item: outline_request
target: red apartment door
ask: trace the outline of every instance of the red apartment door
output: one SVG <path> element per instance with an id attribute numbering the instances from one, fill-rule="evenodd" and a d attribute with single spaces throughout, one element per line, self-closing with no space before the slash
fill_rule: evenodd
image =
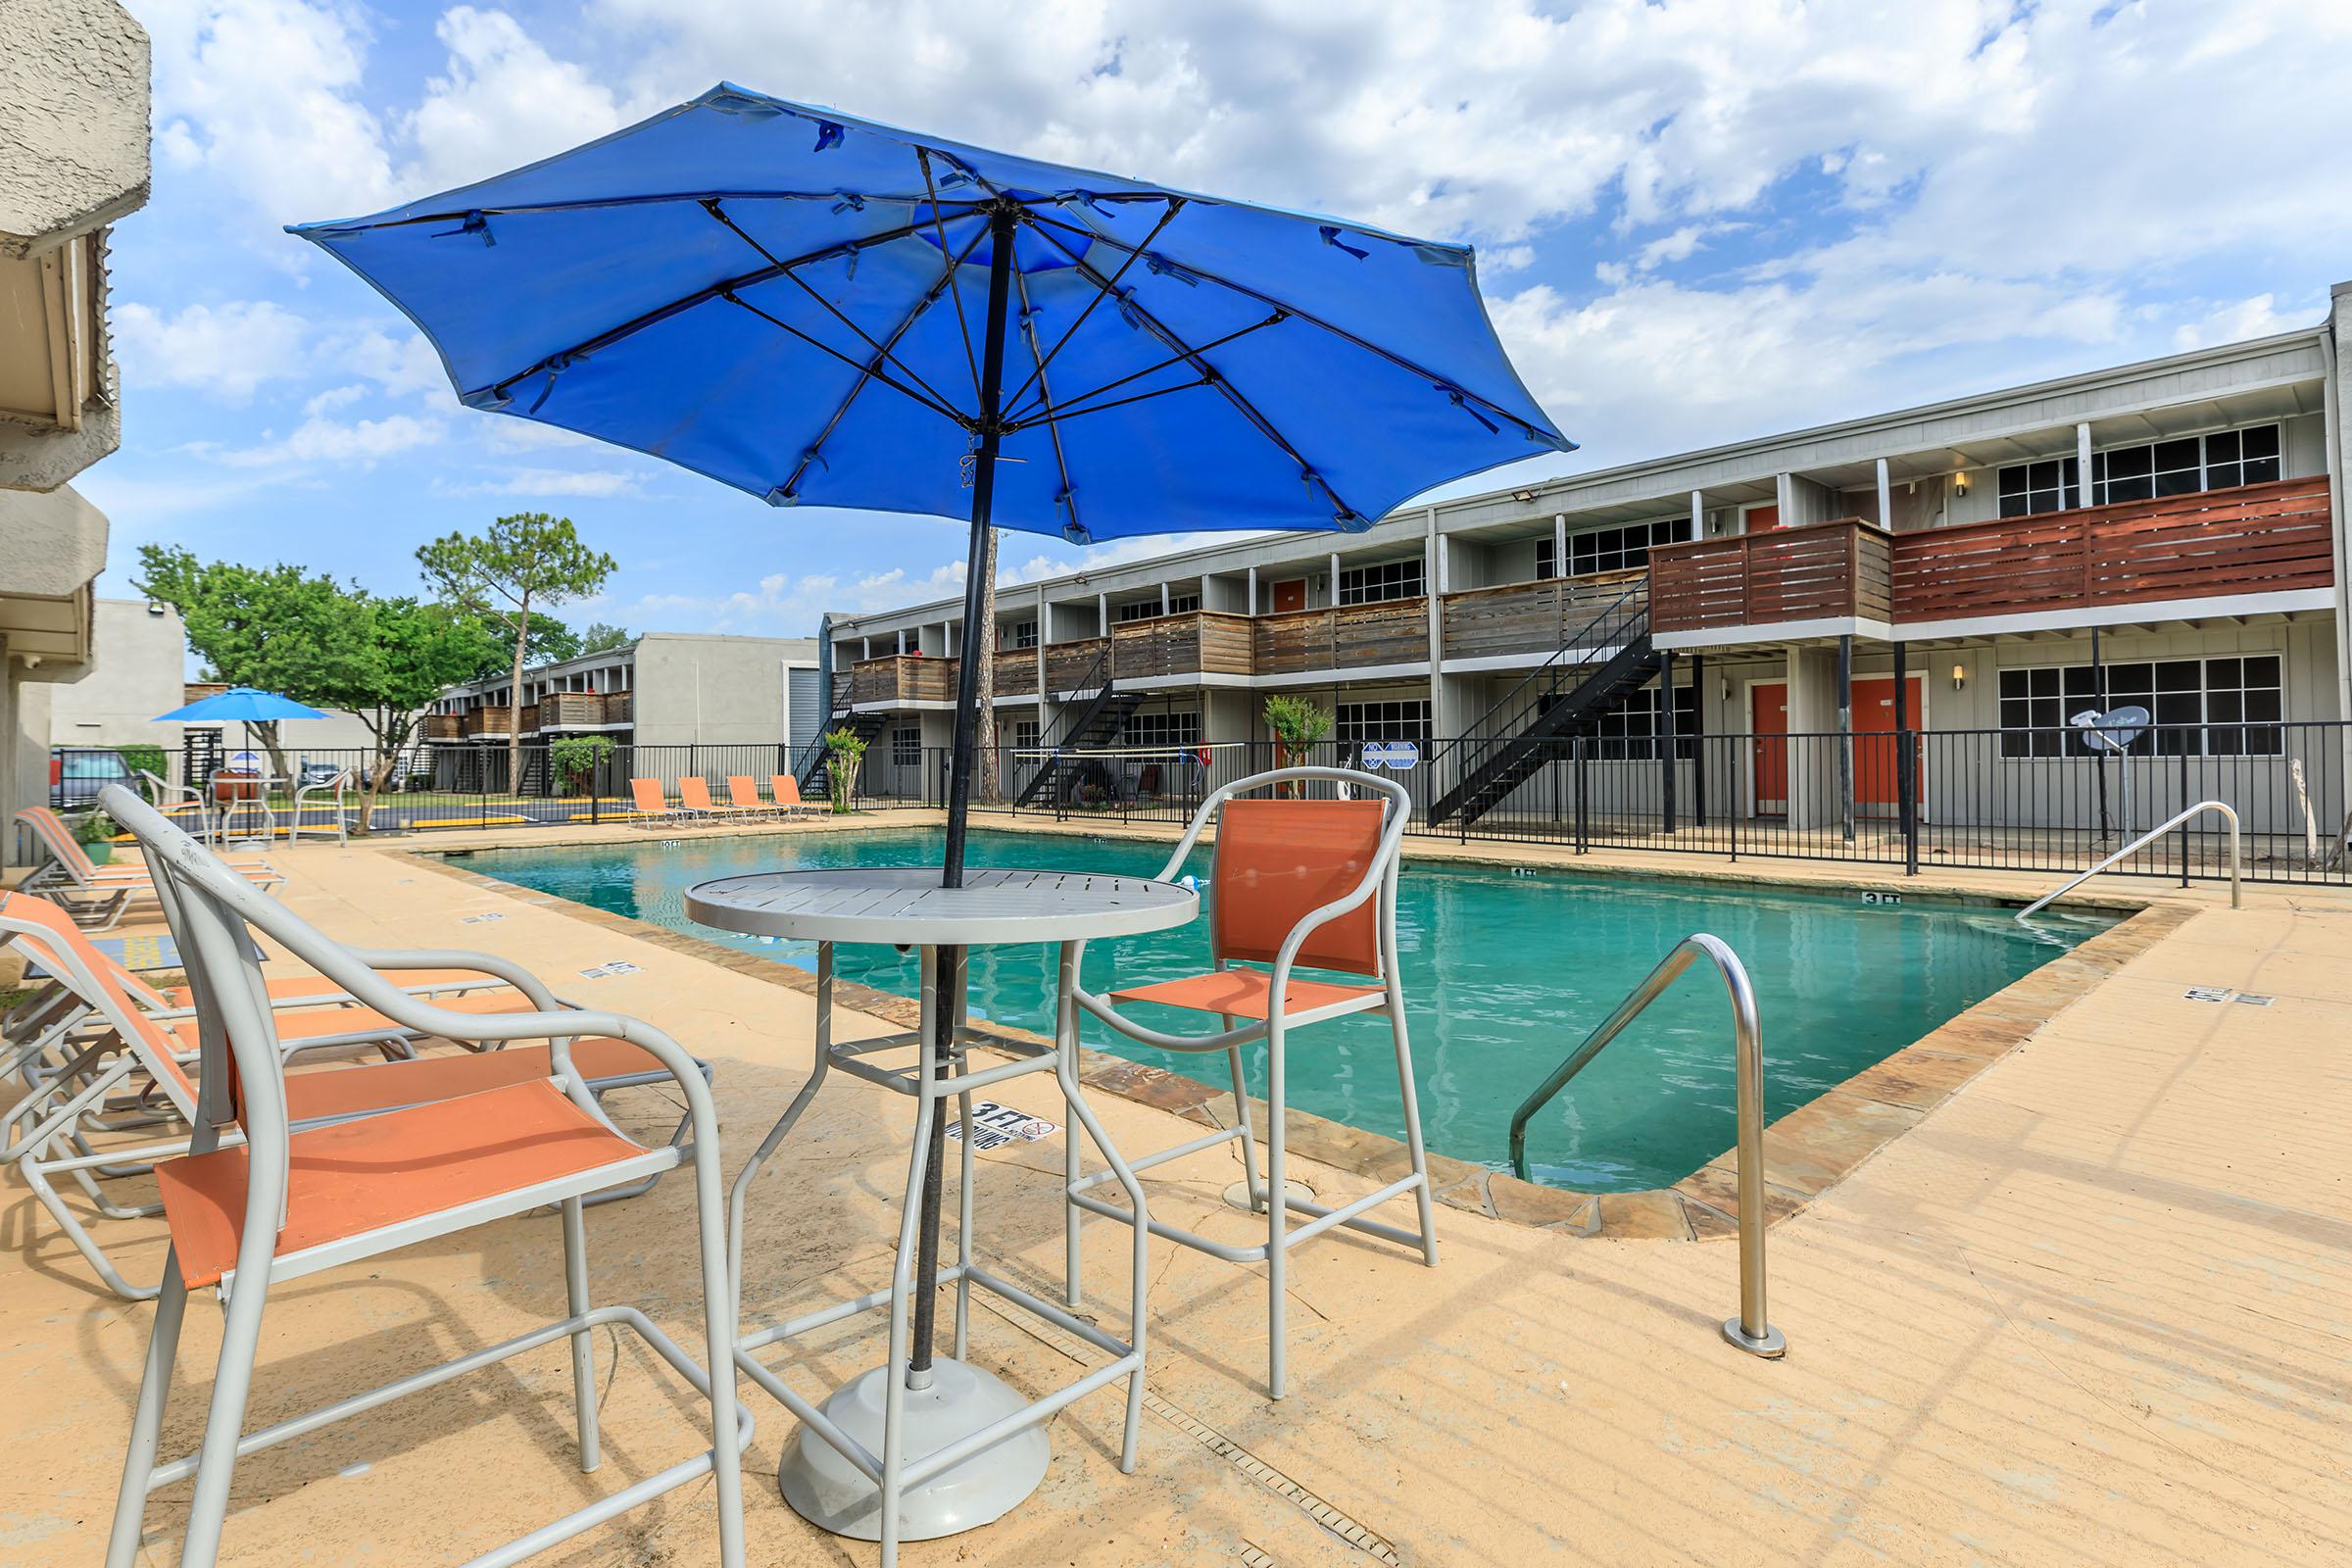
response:
<path id="1" fill-rule="evenodd" d="M 1783 814 L 1788 808 L 1787 683 L 1783 682 L 1760 682 L 1750 686 L 1751 715 L 1751 742 L 1753 749 L 1753 809 L 1760 814 Z"/>
<path id="2" fill-rule="evenodd" d="M 1855 732 L 1855 804 L 1892 807 L 1896 804 L 1898 745 L 1895 734 L 1894 684 L 1891 676 L 1854 681 L 1852 724 Z M 1924 686 L 1920 676 L 1911 676 L 1905 722 L 1914 732 L 1923 728 Z M 1915 775 L 1921 776 L 1915 754 Z"/>
<path id="3" fill-rule="evenodd" d="M 1272 585 L 1273 611 L 1278 613 L 1302 610 L 1306 607 L 1307 581 L 1303 578 L 1277 581 Z"/>
<path id="4" fill-rule="evenodd" d="M 1777 504 L 1750 507 L 1744 514 L 1746 532 L 1753 533 L 1775 530 L 1781 527 L 1780 510 Z"/>

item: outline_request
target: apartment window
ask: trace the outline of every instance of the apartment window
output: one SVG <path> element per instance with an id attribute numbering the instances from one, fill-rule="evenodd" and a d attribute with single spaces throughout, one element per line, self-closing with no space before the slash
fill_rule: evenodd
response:
<path id="1" fill-rule="evenodd" d="M 1569 575 L 1577 576 L 1638 568 L 1646 564 L 1651 546 L 1675 542 L 1688 520 L 1677 518 L 1573 533 L 1568 536 Z M 1554 538 L 1540 538 L 1537 543 L 1536 576 L 1544 579 L 1556 576 L 1557 557 Z"/>
<path id="2" fill-rule="evenodd" d="M 1409 740 L 1426 747 L 1430 740 L 1430 703 L 1426 700 L 1341 702 L 1335 709 L 1335 738 L 1341 743 L 1357 744 L 1386 740 Z"/>
<path id="3" fill-rule="evenodd" d="M 1424 592 L 1423 560 L 1417 556 L 1372 565 L 1344 568 L 1339 573 L 1338 603 L 1343 606 L 1378 603 L 1420 597 Z"/>
<path id="4" fill-rule="evenodd" d="M 2278 756 L 2283 754 L 2281 662 L 2278 655 L 2121 662 L 2104 666 L 2107 708 L 2141 707 L 2151 712 L 2154 729 L 2133 748 L 2143 756 Z M 2003 757 L 2017 759 L 2078 755 L 2084 749 L 2068 724 L 2074 714 L 2099 706 L 2091 667 L 2079 665 L 2001 670 L 1999 706 Z"/>
<path id="5" fill-rule="evenodd" d="M 894 767 L 904 768 L 920 766 L 922 759 L 921 732 L 919 726 L 894 727 L 891 737 L 891 760 Z"/>
<path id="6" fill-rule="evenodd" d="M 1012 747 L 1017 752 L 1033 751 L 1040 747 L 1040 726 L 1035 718 L 1016 720 L 1012 727 Z"/>
<path id="7" fill-rule="evenodd" d="M 1200 714 L 1196 711 L 1174 711 L 1170 712 L 1140 712 L 1129 715 L 1123 728 L 1121 744 L 1130 747 L 1154 748 L 1190 748 L 1200 745 Z"/>
<path id="8" fill-rule="evenodd" d="M 1164 612 L 1161 601 L 1154 599 L 1139 601 L 1119 606 L 1116 619 L 1121 623 L 1158 617 L 1163 613 L 1171 614 L 1198 611 L 1200 607 L 1200 593 L 1170 594 Z"/>
<path id="9" fill-rule="evenodd" d="M 1999 516 L 2006 518 L 2063 510 L 2075 504 L 2079 469 L 2078 459 L 2070 458 L 2005 466 L 1998 471 Z"/>
<path id="10" fill-rule="evenodd" d="M 1596 760 L 1657 760 L 1657 739 L 1660 729 L 1661 692 L 1651 686 L 1630 694 L 1617 708 L 1592 720 L 1592 749 L 1589 755 Z M 1699 724 L 1698 690 L 1694 685 L 1678 685 L 1674 690 L 1676 735 L 1675 756 L 1682 760 L 1694 758 Z M 1539 711 L 1546 710 L 1565 694 L 1546 696 L 1539 705 Z M 1557 760 L 1568 760 L 1573 755 L 1565 743 L 1557 748 Z"/>
<path id="11" fill-rule="evenodd" d="M 2148 500 L 2276 480 L 2282 476 L 2281 429 L 2275 423 L 2105 450 L 2092 455 L 2092 500 L 2099 505 Z M 2075 458 L 2005 466 L 1999 473 L 2000 516 L 2032 515 L 2080 504 Z"/>
<path id="12" fill-rule="evenodd" d="M 1022 650 L 1034 649 L 1038 644 L 1038 622 L 1034 618 L 1006 623 L 1002 629 L 1000 649 Z"/>

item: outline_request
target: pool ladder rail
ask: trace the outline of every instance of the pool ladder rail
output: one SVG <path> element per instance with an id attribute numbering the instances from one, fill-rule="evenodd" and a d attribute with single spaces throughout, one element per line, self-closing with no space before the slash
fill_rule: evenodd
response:
<path id="1" fill-rule="evenodd" d="M 1733 1346 L 1760 1357 L 1778 1359 L 1787 1353 L 1787 1339 L 1767 1321 L 1765 1238 L 1761 1032 L 1755 995 L 1746 970 L 1733 950 L 1716 936 L 1697 932 L 1683 939 L 1616 1009 L 1572 1052 L 1516 1109 L 1508 1127 L 1512 1170 L 1527 1180 L 1526 1124 L 1689 967 L 1701 956 L 1712 962 L 1723 980 L 1732 1006 L 1737 1092 L 1738 1205 L 1740 1293 L 1740 1313 L 1722 1324 L 1723 1337 Z"/>
<path id="2" fill-rule="evenodd" d="M 2097 862 L 2017 912 L 2014 919 L 2024 920 L 2106 869 L 2137 853 L 2142 848 L 2201 813 L 2216 810 L 2227 820 L 2230 842 L 2230 907 L 2242 908 L 2240 825 L 2238 814 L 2228 803 L 2209 799 L 2188 807 Z M 2184 869 L 2182 886 L 2187 886 Z M 2183 866 L 2186 862 L 2186 853 L 2183 849 Z"/>

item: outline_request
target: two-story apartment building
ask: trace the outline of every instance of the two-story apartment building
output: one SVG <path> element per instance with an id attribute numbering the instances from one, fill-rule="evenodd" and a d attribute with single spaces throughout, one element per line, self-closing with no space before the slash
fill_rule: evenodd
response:
<path id="1" fill-rule="evenodd" d="M 530 746 L 572 735 L 603 734 L 624 748 L 788 745 L 795 757 L 811 748 L 827 717 L 816 639 L 661 632 L 642 635 L 629 644 L 527 668 L 523 679 L 520 734 Z M 421 720 L 421 737 L 434 759 L 435 781 L 442 787 L 468 788 L 479 784 L 484 769 L 503 767 L 502 754 L 513 719 L 510 679 L 494 678 L 445 691 Z"/>
<path id="2" fill-rule="evenodd" d="M 1332 710 L 1338 740 L 1411 739 L 1432 759 L 1415 791 L 1440 821 L 1523 808 L 1569 737 L 1683 810 L 1792 821 L 1893 811 L 1896 729 L 1936 732 L 1946 760 L 1913 768 L 1916 808 L 1941 819 L 2032 824 L 2080 793 L 2034 787 L 2035 772 L 2080 757 L 2079 711 L 2142 707 L 2153 715 L 2131 765 L 2172 781 L 2181 757 L 2241 759 L 2293 770 L 2298 811 L 2333 834 L 2342 816 L 2343 730 L 2296 727 L 2347 716 L 2341 472 L 2346 436 L 2340 350 L 2352 328 L 2352 285 L 2336 287 L 2330 318 L 2313 328 L 1398 511 L 1362 535 L 1265 536 L 1001 590 L 994 698 L 1004 746 L 1181 746 L 1265 738 L 1259 709 L 1270 692 L 1303 693 Z M 957 600 L 828 619 L 833 708 L 902 761 L 948 742 L 961 628 Z M 1810 746 L 1801 737 L 1883 734 L 1883 740 Z"/>

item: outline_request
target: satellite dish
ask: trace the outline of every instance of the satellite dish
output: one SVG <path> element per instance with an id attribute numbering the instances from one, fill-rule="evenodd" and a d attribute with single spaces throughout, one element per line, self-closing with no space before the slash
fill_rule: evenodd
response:
<path id="1" fill-rule="evenodd" d="M 2083 731 L 2083 743 L 2091 750 L 2122 754 L 2143 737 L 2151 721 L 2150 711 L 2143 707 L 2127 706 L 2101 713 L 2094 710 L 2076 714 L 2070 722 Z"/>

